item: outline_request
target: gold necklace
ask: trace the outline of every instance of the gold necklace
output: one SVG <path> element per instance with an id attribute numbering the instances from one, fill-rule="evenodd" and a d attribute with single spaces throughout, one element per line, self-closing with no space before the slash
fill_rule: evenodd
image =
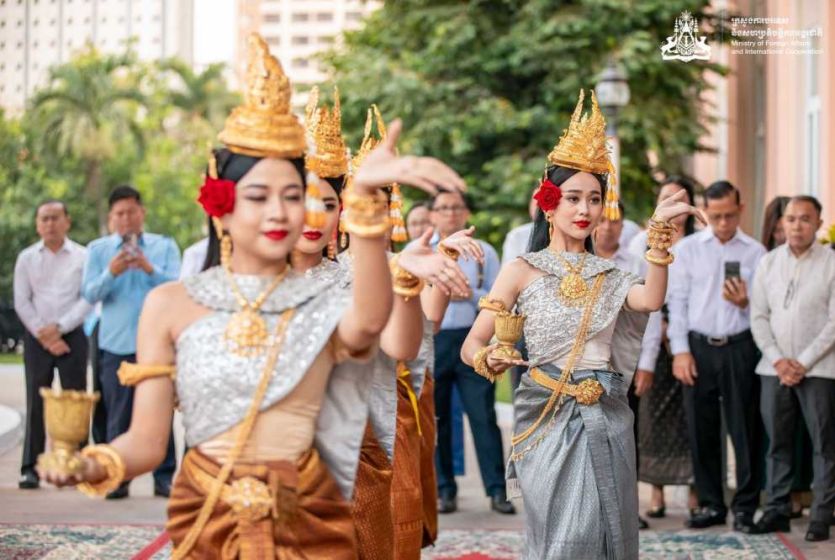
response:
<path id="1" fill-rule="evenodd" d="M 568 272 L 561 280 L 558 294 L 563 303 L 568 306 L 577 306 L 582 304 L 585 300 L 589 292 L 588 285 L 582 276 L 582 272 L 588 253 L 584 252 L 582 258 L 577 266 L 572 265 L 567 259 L 557 252 L 552 250 L 551 252 L 559 259 Z"/>
<path id="2" fill-rule="evenodd" d="M 267 324 L 258 311 L 269 296 L 281 282 L 290 270 L 289 265 L 285 270 L 278 274 L 272 282 L 253 302 L 249 302 L 241 292 L 235 280 L 230 267 L 226 266 L 224 269 L 228 278 L 235 298 L 241 309 L 233 314 L 225 330 L 224 339 L 228 349 L 234 354 L 245 357 L 252 357 L 261 354 L 265 349 L 268 336 Z"/>

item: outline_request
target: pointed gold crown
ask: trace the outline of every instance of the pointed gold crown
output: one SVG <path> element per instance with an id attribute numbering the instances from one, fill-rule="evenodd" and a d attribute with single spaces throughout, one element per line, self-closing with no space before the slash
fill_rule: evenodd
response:
<path id="1" fill-rule="evenodd" d="M 341 123 L 341 111 L 338 87 L 334 87 L 334 102 L 332 111 L 326 107 L 318 107 L 319 89 L 315 86 L 311 91 L 305 113 L 306 127 L 314 142 L 315 148 L 315 153 L 309 154 L 305 157 L 306 168 L 321 178 L 334 178 L 346 175 L 348 171 L 348 162 L 347 149 L 342 136 Z"/>
<path id="2" fill-rule="evenodd" d="M 218 137 L 231 152 L 257 157 L 298 158 L 306 151 L 305 129 L 290 110 L 291 85 L 279 62 L 270 52 L 267 43 L 256 32 L 249 36 L 249 53 L 243 104 L 233 110 Z"/>
<path id="3" fill-rule="evenodd" d="M 584 92 L 581 88 L 579 97 L 569 125 L 548 157 L 549 164 L 570 168 L 588 173 L 603 174 L 608 173 L 611 168 L 605 133 L 606 125 L 604 117 L 599 108 L 595 93 L 591 92 L 592 104 L 591 113 L 582 114 L 584 101 Z"/>
<path id="4" fill-rule="evenodd" d="M 368 110 L 364 130 L 363 138 L 359 148 L 351 161 L 351 168 L 352 172 L 356 172 L 367 155 L 378 145 L 381 140 L 372 136 L 372 127 L 376 119 L 378 133 L 385 134 L 385 127 L 379 111 L 376 105 L 372 105 Z"/>

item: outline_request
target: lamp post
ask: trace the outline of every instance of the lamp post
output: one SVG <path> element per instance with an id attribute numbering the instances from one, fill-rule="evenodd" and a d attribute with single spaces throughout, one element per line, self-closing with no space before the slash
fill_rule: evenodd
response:
<path id="1" fill-rule="evenodd" d="M 620 110 L 628 104 L 630 97 L 629 87 L 624 69 L 611 58 L 607 65 L 599 75 L 595 91 L 598 102 L 607 120 L 607 128 L 606 133 L 610 143 L 612 159 L 618 178 L 620 175 L 620 151 L 617 127 Z"/>

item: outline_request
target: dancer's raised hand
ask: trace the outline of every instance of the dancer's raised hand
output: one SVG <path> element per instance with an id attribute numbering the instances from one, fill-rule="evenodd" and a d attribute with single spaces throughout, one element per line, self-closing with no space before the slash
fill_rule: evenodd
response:
<path id="1" fill-rule="evenodd" d="M 353 177 L 353 187 L 360 191 L 369 191 L 395 183 L 411 186 L 433 195 L 441 190 L 466 192 L 466 185 L 461 177 L 447 165 L 435 158 L 404 155 L 397 155 L 396 146 L 402 127 L 402 122 L 398 118 L 391 125 L 385 138 L 365 158 Z"/>

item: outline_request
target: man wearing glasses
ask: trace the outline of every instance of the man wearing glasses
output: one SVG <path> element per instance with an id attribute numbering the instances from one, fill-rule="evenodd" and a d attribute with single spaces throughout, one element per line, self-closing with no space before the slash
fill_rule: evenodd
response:
<path id="1" fill-rule="evenodd" d="M 756 272 L 752 294 L 752 332 L 764 355 L 756 370 L 761 377 L 761 412 L 770 443 L 766 459 L 768 500 L 763 515 L 754 528 L 755 534 L 790 530 L 790 496 L 793 470 L 794 444 L 796 422 L 805 420 L 814 448 L 813 473 L 813 499 L 806 541 L 820 541 L 829 539 L 829 526 L 835 504 L 835 344 L 835 251 L 815 242 L 815 234 L 822 224 L 820 203 L 812 196 L 795 196 L 789 203 L 783 216 L 787 242 L 764 257 Z"/>
<path id="2" fill-rule="evenodd" d="M 451 407 L 453 387 L 457 386 L 471 428 L 483 484 L 493 510 L 505 514 L 515 513 L 514 507 L 507 499 L 505 489 L 505 474 L 502 442 L 495 411 L 495 386 L 460 360 L 461 347 L 477 315 L 479 298 L 488 294 L 498 274 L 500 266 L 497 252 L 487 242 L 479 241 L 484 252 L 484 264 L 461 258 L 459 265 L 468 278 L 471 292 L 466 298 L 453 296 L 435 339 L 435 400 L 438 423 L 437 475 L 440 513 L 451 513 L 457 509 L 457 485 L 454 477 L 452 439 L 452 414 Z M 435 229 L 432 245 L 436 247 L 440 239 L 465 228 L 470 215 L 467 199 L 460 193 L 441 191 L 432 202 L 430 219 Z"/>
<path id="3" fill-rule="evenodd" d="M 727 181 L 717 181 L 705 191 L 705 208 L 710 228 L 686 237 L 677 245 L 676 264 L 670 271 L 668 335 L 673 356 L 673 374 L 683 385 L 683 398 L 696 487 L 700 508 L 686 522 L 687 527 L 696 529 L 725 524 L 727 515 L 722 476 L 722 457 L 721 422 L 723 415 L 734 447 L 736 464 L 736 492 L 731 503 L 734 530 L 749 532 L 753 526 L 753 517 L 758 505 L 761 485 L 761 445 L 762 431 L 759 413 L 759 379 L 754 370 L 760 356 L 750 330 L 748 287 L 765 249 L 760 243 L 741 231 L 739 225 L 743 208 L 738 190 Z"/>

